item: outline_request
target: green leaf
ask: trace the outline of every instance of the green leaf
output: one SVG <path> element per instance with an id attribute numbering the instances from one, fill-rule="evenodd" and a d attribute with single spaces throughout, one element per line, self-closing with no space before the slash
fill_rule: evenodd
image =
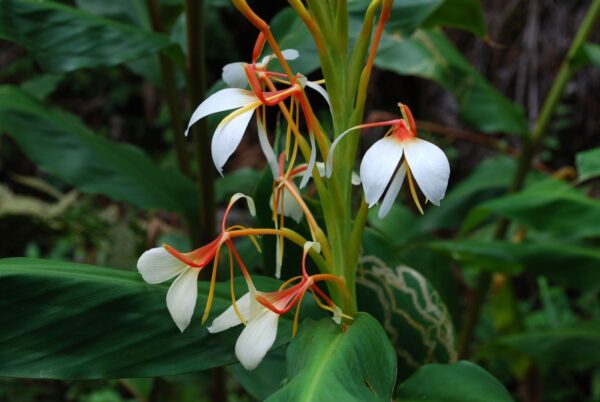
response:
<path id="1" fill-rule="evenodd" d="M 596 67 L 600 68 L 600 44 L 590 43 L 589 42 L 581 45 L 577 51 L 574 57 L 571 61 L 574 68 L 582 67 L 590 63 L 594 64 Z"/>
<path id="2" fill-rule="evenodd" d="M 553 179 L 548 179 L 529 186 L 519 193 L 505 196 L 482 204 L 478 209 L 495 213 L 505 216 L 519 223 L 540 231 L 553 234 L 561 238 L 582 238 L 600 235 L 600 225 L 588 224 L 592 222 L 600 222 L 600 200 L 588 197 L 582 192 L 573 188 L 566 183 Z"/>
<path id="3" fill-rule="evenodd" d="M 455 364 L 449 365 L 432 364 L 423 367 L 415 374 L 399 386 L 397 396 L 400 401 L 411 400 L 443 402 L 512 402 L 513 400 L 502 384 L 485 370 L 474 364 L 466 361 L 462 361 Z"/>
<path id="4" fill-rule="evenodd" d="M 0 260 L 0 342 L 4 345 L 0 350 L 0 376 L 35 378 L 79 379 L 161 376 L 202 370 L 235 362 L 234 345 L 241 328 L 234 329 L 212 335 L 199 322 L 208 291 L 207 282 L 200 282 L 196 317 L 185 332 L 180 333 L 168 313 L 165 300 L 168 284 L 147 285 L 138 273 L 66 262 L 20 258 Z M 229 283 L 218 283 L 210 320 L 231 304 Z M 255 283 L 261 289 L 276 289 L 280 282 L 266 278 L 252 277 Z M 280 320 L 285 323 L 279 332 L 278 345 L 290 338 L 291 326 L 289 320 Z M 237 280 L 235 289 L 240 293 L 245 293 L 244 281 Z"/>
<path id="5" fill-rule="evenodd" d="M 216 202 L 228 201 L 228 198 L 239 192 L 250 195 L 254 194 L 256 188 L 261 178 L 261 172 L 251 168 L 242 168 L 228 173 L 225 176 L 218 178 L 215 184 L 215 198 Z"/>
<path id="6" fill-rule="evenodd" d="M 309 401 L 313 402 L 348 401 L 390 401 L 395 379 L 395 354 L 381 325 L 372 317 L 365 313 L 358 313 L 351 325 L 342 327 L 335 325 L 331 319 L 325 319 L 320 321 L 306 320 L 289 346 L 287 354 L 287 373 L 290 381 L 280 390 L 271 396 L 267 401 Z"/>
<path id="7" fill-rule="evenodd" d="M 596 177 L 600 176 L 600 147 L 599 147 L 582 152 L 576 154 L 576 163 L 579 179 L 580 182 Z"/>
<path id="8" fill-rule="evenodd" d="M 425 277 L 416 270 L 404 265 L 400 265 L 393 268 L 387 266 L 375 257 L 364 257 L 362 266 L 357 275 L 357 295 L 359 308 L 370 313 L 383 325 L 398 356 L 398 377 L 404 378 L 411 374 L 422 365 L 428 363 L 446 363 L 455 362 L 457 357 L 454 345 L 454 328 L 446 306 L 436 291 Z"/>
<path id="9" fill-rule="evenodd" d="M 523 109 L 509 100 L 492 87 L 469 63 L 457 50 L 444 34 L 439 31 L 422 29 L 417 31 L 411 36 L 406 36 L 388 33 L 383 35 L 378 54 L 375 63 L 377 67 L 404 75 L 414 75 L 434 81 L 454 94 L 459 101 L 462 118 L 477 129 L 487 133 L 502 132 L 523 135 L 528 134 L 528 126 Z"/>
<path id="10" fill-rule="evenodd" d="M 492 270 L 509 274 L 513 274 L 524 270 L 535 275 L 545 275 L 551 280 L 578 289 L 597 289 L 600 284 L 600 252 L 596 248 L 575 244 L 569 244 L 545 241 L 541 242 L 527 242 L 517 244 L 499 241 L 463 240 L 461 241 L 438 241 L 430 242 L 425 245 L 427 248 L 447 253 L 457 261 L 464 264 L 469 263 L 473 268 Z"/>
<path id="11" fill-rule="evenodd" d="M 485 17 L 482 9 L 480 0 L 447 0 L 425 21 L 424 25 L 429 27 L 442 26 L 465 30 L 473 33 L 481 37 L 485 36 L 487 32 Z"/>
<path id="12" fill-rule="evenodd" d="M 600 321 L 591 321 L 567 327 L 531 331 L 524 333 L 506 336 L 502 337 L 493 343 L 493 347 L 500 347 L 518 351 L 533 358 L 539 363 L 549 367 L 584 369 L 597 367 L 600 363 Z"/>
<path id="13" fill-rule="evenodd" d="M 255 370 L 248 371 L 240 363 L 229 366 L 229 370 L 232 375 L 244 388 L 251 396 L 260 401 L 264 400 L 278 390 L 285 378 L 286 362 L 286 347 L 280 347 L 268 353 L 259 366 Z"/>
<path id="14" fill-rule="evenodd" d="M 171 40 L 166 36 L 153 33 L 108 19 L 94 16 L 78 9 L 50 1 L 18 0 L 4 0 L 0 5 L 0 38 L 14 42 L 28 49 L 43 68 L 51 72 L 65 72 L 84 67 L 108 66 L 143 57 L 172 45 Z"/>
<path id="15" fill-rule="evenodd" d="M 53 174 L 84 192 L 102 194 L 119 201 L 125 201 L 142 208 L 160 208 L 193 216 L 197 213 L 198 193 L 193 183 L 176 171 L 169 172 L 161 170 L 139 149 L 131 145 L 114 143 L 89 131 L 76 117 L 60 110 L 49 108 L 17 88 L 6 86 L 0 88 L 0 129 L 10 135 L 30 159 L 43 170 Z"/>

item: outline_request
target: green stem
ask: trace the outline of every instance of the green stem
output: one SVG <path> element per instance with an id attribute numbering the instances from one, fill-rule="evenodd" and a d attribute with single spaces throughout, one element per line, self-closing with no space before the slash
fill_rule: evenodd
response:
<path id="1" fill-rule="evenodd" d="M 508 190 L 508 194 L 518 192 L 523 188 L 527 174 L 531 166 L 532 160 L 547 134 L 550 123 L 556 108 L 575 68 L 573 64 L 574 57 L 592 31 L 600 13 L 600 0 L 594 0 L 590 6 L 578 31 L 574 38 L 543 105 L 530 139 L 524 145 L 519 156 L 517 169 L 511 185 Z M 459 336 L 457 347 L 459 358 L 464 358 L 468 357 L 470 345 L 478 322 L 482 307 L 490 287 L 493 276 L 491 272 L 483 272 L 478 276 L 476 288 L 468 306 L 462 330 Z M 498 222 L 495 234 L 495 239 L 504 239 L 507 234 L 510 221 L 502 217 Z"/>
<path id="2" fill-rule="evenodd" d="M 195 123 L 191 130 L 194 140 L 198 169 L 198 176 L 197 181 L 201 199 L 200 212 L 200 219 L 201 235 L 199 239 L 199 244 L 206 244 L 213 239 L 215 230 L 214 169 L 211 163 L 210 142 L 205 119 Z M 204 20 L 204 0 L 185 0 L 188 53 L 188 83 L 191 105 L 195 107 L 202 102 L 205 96 L 205 43 Z"/>

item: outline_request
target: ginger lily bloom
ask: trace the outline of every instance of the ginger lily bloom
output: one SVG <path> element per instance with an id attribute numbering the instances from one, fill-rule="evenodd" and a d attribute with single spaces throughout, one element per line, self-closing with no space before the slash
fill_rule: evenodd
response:
<path id="1" fill-rule="evenodd" d="M 423 213 L 415 188 L 413 177 L 421 191 L 429 201 L 438 206 L 445 195 L 450 172 L 449 162 L 443 151 L 434 144 L 416 137 L 417 132 L 415 123 L 409 108 L 404 105 L 399 104 L 403 118 L 389 121 L 365 124 L 350 128 L 337 137 L 330 149 L 327 164 L 327 177 L 332 175 L 333 152 L 335 147 L 344 136 L 354 130 L 371 127 L 390 126 L 386 136 L 371 146 L 364 155 L 360 167 L 360 176 L 365 193 L 365 200 L 370 208 L 383 197 L 382 203 L 378 214 L 381 219 L 388 213 L 400 190 L 406 175 L 413 199 L 419 210 Z M 387 192 L 383 195 L 387 187 Z"/>
<path id="2" fill-rule="evenodd" d="M 212 301 L 212 295 L 214 291 L 214 281 L 219 253 L 222 245 L 226 244 L 231 250 L 232 246 L 228 232 L 225 228 L 225 223 L 230 210 L 234 203 L 241 198 L 246 198 L 251 215 L 255 215 L 255 208 L 252 199 L 239 193 L 232 197 L 227 209 L 223 218 L 222 231 L 216 239 L 206 245 L 188 253 L 182 253 L 167 245 L 150 249 L 142 254 L 137 263 L 138 270 L 147 283 L 156 284 L 164 282 L 177 277 L 170 287 L 166 296 L 167 307 L 173 320 L 181 332 L 187 328 L 194 312 L 198 294 L 197 283 L 199 272 L 213 260 L 213 279 L 209 293 L 205 313 L 206 317 Z"/>
<path id="3" fill-rule="evenodd" d="M 217 333 L 238 325 L 244 322 L 246 326 L 240 335 L 236 343 L 235 352 L 241 364 L 248 370 L 252 370 L 258 366 L 275 341 L 277 333 L 279 317 L 297 306 L 295 316 L 293 334 L 297 331 L 299 312 L 302 300 L 307 290 L 312 292 L 318 305 L 333 313 L 333 320 L 339 324 L 342 317 L 349 318 L 316 286 L 316 282 L 326 280 L 333 280 L 340 285 L 341 279 L 332 275 L 322 274 L 307 276 L 305 264 L 307 254 L 311 247 L 318 247 L 318 243 L 307 242 L 304 247 L 303 262 L 302 260 L 303 272 L 301 277 L 293 279 L 283 284 L 280 290 L 275 292 L 263 292 L 257 291 L 251 281 L 247 282 L 250 290 L 224 312 L 216 318 L 208 329 L 209 333 Z M 291 282 L 300 279 L 298 283 L 292 286 L 286 287 Z"/>
<path id="4" fill-rule="evenodd" d="M 229 87 L 244 89 L 249 85 L 244 66 L 248 63 L 242 62 L 233 62 L 224 66 L 222 72 L 222 79 Z M 254 65 L 255 70 L 260 71 L 266 71 L 268 64 L 276 57 L 273 53 L 269 55 L 264 56 L 260 62 L 256 62 Z M 281 51 L 282 54 L 285 60 L 296 60 L 299 56 L 299 52 L 294 49 L 286 49 Z"/>

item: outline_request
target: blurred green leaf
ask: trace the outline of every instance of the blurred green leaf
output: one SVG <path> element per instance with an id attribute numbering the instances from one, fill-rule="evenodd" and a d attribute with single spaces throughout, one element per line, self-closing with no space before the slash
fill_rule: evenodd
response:
<path id="1" fill-rule="evenodd" d="M 580 67 L 584 66 L 589 63 L 593 63 L 596 67 L 600 68 L 600 44 L 590 43 L 589 42 L 583 44 L 578 50 L 575 55 L 574 59 L 572 61 L 575 67 Z"/>
<path id="2" fill-rule="evenodd" d="M 49 108 L 15 87 L 0 87 L 0 129 L 10 135 L 30 159 L 43 170 L 53 174 L 84 192 L 102 194 L 116 200 L 128 202 L 142 208 L 160 208 L 193 216 L 197 215 L 198 196 L 197 189 L 193 183 L 176 171 L 168 172 L 160 169 L 139 149 L 131 145 L 114 143 L 89 131 L 76 117 L 60 110 Z"/>
<path id="3" fill-rule="evenodd" d="M 441 299 L 438 293 L 424 276 L 414 269 L 405 265 L 390 267 L 375 257 L 365 256 L 357 275 L 357 294 L 359 309 L 370 313 L 382 324 L 398 356 L 398 378 L 406 378 L 422 365 L 428 363 L 454 363 L 457 358 L 454 346 L 454 328 L 446 306 Z"/>
<path id="4" fill-rule="evenodd" d="M 46 99 L 66 77 L 62 74 L 43 74 L 24 82 L 20 85 L 21 89 L 22 89 L 37 99 L 42 101 Z"/>
<path id="5" fill-rule="evenodd" d="M 593 222 L 600 222 L 600 200 L 588 197 L 582 192 L 561 181 L 553 179 L 548 179 L 526 187 L 523 191 L 487 202 L 476 208 L 481 211 L 490 212 L 505 216 L 519 223 L 540 231 L 553 234 L 563 238 L 582 238 L 600 235 L 600 225 L 589 224 Z M 470 220 L 471 225 L 477 224 L 477 219 Z"/>
<path id="6" fill-rule="evenodd" d="M 586 151 L 577 153 L 576 158 L 576 164 L 578 173 L 578 177 L 579 181 L 584 181 L 596 177 L 600 176 L 600 147 L 592 149 Z"/>
<path id="7" fill-rule="evenodd" d="M 513 402 L 511 396 L 500 382 L 486 371 L 475 364 L 466 361 L 462 361 L 455 364 L 449 365 L 432 364 L 423 367 L 415 374 L 399 386 L 397 392 L 400 401 L 409 400 L 440 402 Z"/>
<path id="8" fill-rule="evenodd" d="M 84 67 L 91 67 L 115 65 L 130 60 L 134 60 L 171 46 L 173 42 L 167 37 L 108 19 L 95 16 L 75 8 L 50 1 L 20 0 L 4 0 L 0 5 L 0 38 L 14 42 L 27 48 L 44 69 L 51 72 L 65 72 Z M 170 55 L 180 59 L 180 51 L 173 50 Z"/>
<path id="9" fill-rule="evenodd" d="M 483 38 L 487 33 L 486 23 L 480 0 L 446 0 L 440 7 L 436 9 L 430 17 L 425 21 L 424 25 L 428 27 L 442 26 L 459 29 L 471 32 Z"/>
<path id="10" fill-rule="evenodd" d="M 580 289 L 597 289 L 600 285 L 600 252 L 597 248 L 574 244 L 574 245 L 555 242 L 527 242 L 518 244 L 500 241 L 463 240 L 459 241 L 443 241 L 439 240 L 423 244 L 427 248 L 446 253 L 460 263 L 468 263 L 475 268 L 513 274 L 524 270 L 535 275 L 545 275 L 551 280 L 572 287 Z"/>
<path id="11" fill-rule="evenodd" d="M 330 319 L 324 319 L 319 321 L 307 320 L 301 326 L 297 335 L 289 345 L 287 355 L 287 373 L 290 381 L 281 389 L 266 400 L 269 401 L 295 401 L 328 402 L 337 400 L 350 401 L 391 401 L 395 377 L 395 355 L 384 330 L 374 318 L 365 313 L 358 313 L 352 323 L 342 329 Z"/>
<path id="12" fill-rule="evenodd" d="M 254 194 L 261 177 L 261 172 L 251 168 L 242 168 L 232 172 L 228 172 L 225 176 L 218 178 L 215 184 L 215 198 L 216 202 L 221 202 L 228 201 L 229 197 L 239 192 L 250 195 Z"/>
<path id="13" fill-rule="evenodd" d="M 142 377 L 170 375 L 202 370 L 235 362 L 234 345 L 241 328 L 234 329 L 212 335 L 199 322 L 199 311 L 188 329 L 181 334 L 172 321 L 167 309 L 165 300 L 168 284 L 147 285 L 138 273 L 86 265 L 56 261 L 20 258 L 0 260 L 0 342 L 4 345 L 0 350 L 0 375 L 13 377 L 71 379 Z M 211 319 L 231 305 L 229 283 L 218 283 L 216 290 Z M 283 318 L 276 346 L 290 339 L 291 322 Z M 260 289 L 275 290 L 280 282 L 254 276 L 253 280 Z M 209 283 L 201 281 L 198 297 L 198 310 L 204 308 Z M 244 280 L 236 280 L 236 290 L 245 294 Z"/>
<path id="14" fill-rule="evenodd" d="M 600 321 L 589 321 L 572 326 L 542 330 L 534 330 L 523 333 L 501 337 L 489 347 L 500 347 L 518 351 L 533 358 L 539 363 L 550 368 L 554 367 L 578 369 L 587 369 L 600 366 Z"/>
<path id="15" fill-rule="evenodd" d="M 406 36 L 388 33 L 383 35 L 375 64 L 380 68 L 404 75 L 414 75 L 434 81 L 454 94 L 460 103 L 461 116 L 465 121 L 477 129 L 487 133 L 504 132 L 521 135 L 526 135 L 528 131 L 528 126 L 523 109 L 502 95 L 474 69 L 441 31 L 421 29 L 410 36 Z"/>

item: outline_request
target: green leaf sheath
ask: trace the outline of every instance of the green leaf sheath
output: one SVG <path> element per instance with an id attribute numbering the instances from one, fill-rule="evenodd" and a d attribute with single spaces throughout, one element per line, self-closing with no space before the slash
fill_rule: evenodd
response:
<path id="1" fill-rule="evenodd" d="M 169 47 L 173 44 L 168 37 L 108 19 L 95 16 L 80 10 L 50 1 L 18 0 L 3 0 L 0 4 L 0 38 L 14 42 L 28 49 L 39 64 L 46 70 L 52 72 L 64 72 L 86 67 L 109 66 L 150 55 L 159 50 Z"/>
<path id="2" fill-rule="evenodd" d="M 288 382 L 283 388 L 271 396 L 267 401 L 302 401 L 319 402 L 342 401 L 390 401 L 396 374 L 396 361 L 394 351 L 381 325 L 372 317 L 365 313 L 358 313 L 351 325 L 342 329 L 329 319 L 318 321 L 307 320 L 302 325 L 297 335 L 288 348 L 287 359 Z"/>
<path id="3" fill-rule="evenodd" d="M 10 377 L 68 379 L 83 379 L 163 376 L 202 370 L 235 362 L 234 345 L 242 326 L 212 336 L 200 322 L 200 314 L 206 302 L 208 287 L 206 282 L 200 282 L 196 314 L 186 332 L 180 333 L 169 315 L 165 300 L 168 285 L 149 285 L 144 282 L 138 273 L 73 263 L 23 258 L 0 260 L 0 375 Z M 211 319 L 232 304 L 228 283 L 217 284 Z M 283 318 L 276 346 L 288 340 L 291 334 L 291 322 Z M 280 282 L 255 276 L 252 280 L 262 289 L 275 289 Z M 244 282 L 238 279 L 235 283 L 238 294 L 246 293 Z"/>
<path id="4" fill-rule="evenodd" d="M 41 169 L 60 178 L 69 184 L 84 192 L 102 194 L 118 201 L 125 201 L 141 208 L 160 208 L 196 217 L 198 201 L 198 193 L 193 183 L 176 171 L 166 171 L 158 168 L 149 157 L 138 148 L 131 145 L 115 143 L 93 133 L 80 122 L 75 116 L 57 109 L 49 108 L 18 88 L 7 86 L 0 88 L 0 129 L 12 137 L 26 155 Z"/>

